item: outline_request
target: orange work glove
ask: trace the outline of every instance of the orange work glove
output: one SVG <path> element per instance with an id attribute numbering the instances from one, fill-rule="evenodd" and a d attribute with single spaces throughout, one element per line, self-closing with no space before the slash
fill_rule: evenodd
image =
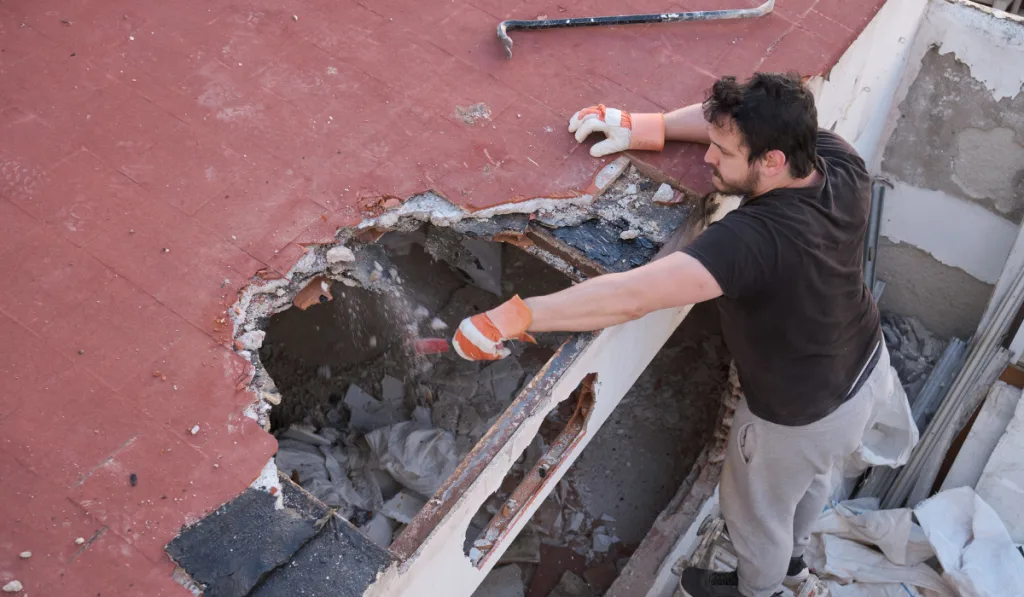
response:
<path id="1" fill-rule="evenodd" d="M 465 319 L 460 323 L 453 340 L 453 346 L 460 356 L 468 360 L 497 360 L 509 356 L 510 350 L 504 347 L 503 342 L 512 339 L 531 342 L 536 342 L 527 330 L 532 321 L 532 314 L 529 308 L 517 294 L 508 301 L 491 310 Z"/>
<path id="2" fill-rule="evenodd" d="M 664 148 L 665 140 L 664 115 L 659 113 L 644 113 L 632 114 L 618 109 L 597 105 L 580 110 L 571 117 L 569 124 L 569 132 L 574 133 L 577 141 L 581 143 L 593 132 L 603 132 L 607 139 L 594 145 L 590 151 L 593 158 L 627 150 L 646 150 L 659 151 Z"/>

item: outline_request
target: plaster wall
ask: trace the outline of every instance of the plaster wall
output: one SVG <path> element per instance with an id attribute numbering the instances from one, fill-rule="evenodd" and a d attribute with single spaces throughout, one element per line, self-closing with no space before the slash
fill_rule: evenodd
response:
<path id="1" fill-rule="evenodd" d="M 885 196 L 878 261 L 879 275 L 887 284 L 881 307 L 918 317 L 930 328 L 945 335 L 969 336 L 976 328 L 1024 218 L 1024 42 L 1024 20 L 960 0 L 930 0 L 907 57 L 905 72 L 897 89 L 881 137 L 885 148 L 874 156 L 872 171 L 891 184 Z"/>

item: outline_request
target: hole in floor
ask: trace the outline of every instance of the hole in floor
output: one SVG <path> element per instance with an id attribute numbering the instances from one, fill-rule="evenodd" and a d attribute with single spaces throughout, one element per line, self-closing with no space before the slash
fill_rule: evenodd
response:
<path id="1" fill-rule="evenodd" d="M 415 348 L 423 338 L 447 338 L 463 318 L 498 305 L 518 292 L 526 296 L 553 292 L 571 285 L 568 278 L 541 260 L 512 245 L 468 238 L 450 230 L 427 225 L 412 232 L 389 232 L 374 243 L 357 248 L 357 260 L 368 263 L 369 279 L 390 278 L 401 293 L 382 292 L 340 282 L 328 282 L 332 301 L 312 304 L 305 310 L 291 308 L 270 317 L 260 352 L 261 361 L 281 394 L 281 403 L 270 411 L 271 430 L 279 440 L 277 468 L 359 527 L 380 546 L 387 547 L 512 401 L 520 389 L 547 362 L 568 335 L 544 334 L 537 345 L 515 343 L 511 357 L 492 363 L 467 362 L 452 352 L 425 354 Z"/>
<path id="2" fill-rule="evenodd" d="M 696 305 L 655 357 L 493 569 L 475 597 L 489 597 L 499 586 L 522 581 L 529 595 L 548 595 L 568 572 L 567 585 L 582 584 L 599 594 L 605 593 L 663 510 L 669 503 L 712 435 L 723 389 L 727 388 L 730 357 L 721 336 L 717 307 L 711 303 Z M 516 489 L 521 478 L 549 443 L 530 447 L 499 489 L 477 514 L 468 534 L 478 537 Z M 549 415 L 538 437 L 550 443 L 570 418 L 574 407 L 568 399 Z"/>

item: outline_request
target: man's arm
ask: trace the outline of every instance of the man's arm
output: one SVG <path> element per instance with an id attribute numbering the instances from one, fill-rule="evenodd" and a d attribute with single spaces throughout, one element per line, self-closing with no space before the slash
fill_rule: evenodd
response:
<path id="1" fill-rule="evenodd" d="M 512 339 L 533 341 L 528 332 L 573 331 L 593 331 L 634 320 L 654 311 L 699 303 L 719 296 L 723 293 L 716 280 L 701 263 L 689 255 L 678 252 L 630 271 L 599 276 L 557 293 L 523 300 L 517 296 L 492 310 L 464 319 L 456 332 L 453 343 L 456 351 L 465 358 L 473 360 L 490 360 L 507 356 L 508 351 L 503 342 Z"/>
<path id="2" fill-rule="evenodd" d="M 534 332 L 567 331 L 593 331 L 631 321 L 657 310 L 694 304 L 718 297 L 723 293 L 717 282 L 702 264 L 687 254 L 678 252 L 630 271 L 599 276 L 554 294 L 526 299 L 525 302 L 532 312 L 532 320 L 527 331 Z"/>
<path id="3" fill-rule="evenodd" d="M 710 138 L 708 132 L 709 125 L 704 116 L 702 104 L 693 104 L 665 114 L 665 140 L 710 144 Z"/>

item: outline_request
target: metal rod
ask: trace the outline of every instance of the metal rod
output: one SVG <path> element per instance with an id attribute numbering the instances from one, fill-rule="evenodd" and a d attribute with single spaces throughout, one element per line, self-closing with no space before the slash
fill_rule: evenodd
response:
<path id="1" fill-rule="evenodd" d="M 505 49 L 508 59 L 511 59 L 513 42 L 508 35 L 508 31 L 603 26 L 658 23 L 670 23 L 688 21 L 698 21 L 740 19 L 761 17 L 773 11 L 775 0 L 768 0 L 759 6 L 753 8 L 672 13 L 646 14 L 558 19 L 526 20 L 507 20 L 499 23 L 497 30 L 498 37 Z"/>
<path id="2" fill-rule="evenodd" d="M 872 185 L 867 236 L 865 244 L 864 271 L 865 284 L 870 288 L 874 287 L 876 276 L 877 250 L 878 246 L 881 215 L 883 207 L 885 192 L 885 186 L 878 181 L 873 181 Z"/>

